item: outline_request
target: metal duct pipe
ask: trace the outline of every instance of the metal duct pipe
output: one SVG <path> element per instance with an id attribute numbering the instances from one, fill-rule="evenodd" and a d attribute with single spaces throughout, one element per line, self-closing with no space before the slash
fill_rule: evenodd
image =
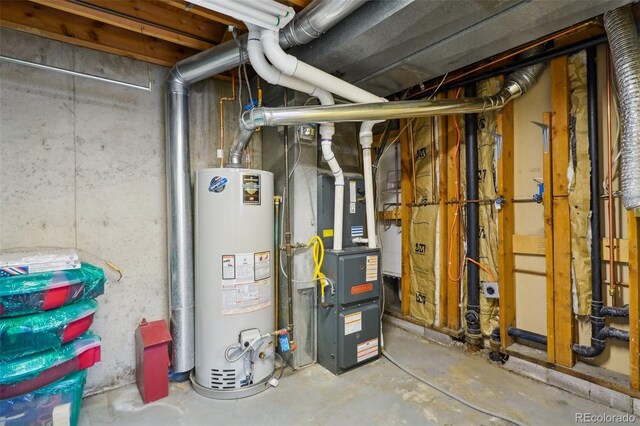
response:
<path id="1" fill-rule="evenodd" d="M 640 206 L 640 43 L 631 8 L 631 4 L 608 12 L 604 13 L 604 23 L 610 46 L 619 94 L 622 132 L 621 149 L 621 181 L 623 206 L 629 210 Z"/>
<path id="2" fill-rule="evenodd" d="M 242 117 L 242 126 L 248 129 L 254 129 L 263 126 L 292 125 L 309 123 L 338 122 L 354 122 L 380 120 L 384 120 L 392 118 L 405 118 L 472 113 L 478 113 L 501 108 L 509 101 L 525 93 L 533 84 L 544 68 L 544 64 L 535 64 L 523 70 L 516 71 L 507 77 L 503 86 L 498 94 L 486 97 L 455 99 L 407 101 L 349 104 L 330 106 L 316 106 L 281 108 L 255 108 L 244 113 Z"/>
<path id="3" fill-rule="evenodd" d="M 477 346 L 482 346 L 482 335 L 480 327 L 480 281 L 478 264 L 479 260 L 479 203 L 466 203 L 467 217 L 466 225 L 467 239 L 467 256 L 471 261 L 467 263 L 467 310 L 465 314 L 467 324 L 465 335 L 469 344 Z M 466 170 L 466 183 L 467 200 L 479 200 L 478 175 L 478 144 L 477 135 L 478 129 L 477 114 L 464 114 L 465 130 Z M 476 96 L 475 82 L 465 87 L 464 93 L 465 97 L 472 98 Z M 524 78 L 529 88 L 529 78 Z"/>
<path id="4" fill-rule="evenodd" d="M 191 178 L 188 141 L 189 129 L 188 97 L 189 87 L 195 83 L 238 66 L 246 59 L 241 57 L 235 41 L 231 40 L 179 62 L 169 73 L 167 80 L 166 107 L 166 152 L 168 231 L 168 245 L 171 330 L 172 338 L 172 369 L 176 372 L 186 372 L 194 367 L 194 311 L 193 288 L 193 236 L 191 190 Z M 308 7 L 314 7 L 314 26 L 321 33 L 328 30 L 347 14 L 355 9 L 357 5 L 340 0 L 316 0 Z M 302 25 L 300 30 L 293 31 L 298 35 L 294 40 L 304 40 L 306 35 L 299 34 L 306 26 Z M 288 26 L 295 26 L 299 18 L 297 15 Z M 246 43 L 246 35 L 239 39 Z M 328 17 L 336 17 L 334 21 Z"/>
<path id="5" fill-rule="evenodd" d="M 306 44 L 318 38 L 332 26 L 332 23 L 339 22 L 369 0 L 337 0 L 332 2 L 332 10 L 327 10 L 322 1 L 316 0 L 295 16 L 294 20 L 280 32 L 279 39 L 280 46 L 284 49 L 295 46 Z"/>

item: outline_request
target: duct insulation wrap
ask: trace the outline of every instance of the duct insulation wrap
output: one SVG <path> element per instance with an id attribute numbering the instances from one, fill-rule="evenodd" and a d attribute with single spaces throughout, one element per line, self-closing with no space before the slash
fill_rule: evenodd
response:
<path id="1" fill-rule="evenodd" d="M 195 380 L 194 386 L 198 392 L 206 396 L 223 399 L 243 397 L 265 389 L 264 382 L 270 378 L 274 370 L 274 343 L 271 337 L 261 339 L 255 338 L 257 348 L 242 355 L 242 350 L 229 349 L 227 358 L 238 361 L 227 361 L 226 349 L 239 344 L 240 333 L 256 328 L 261 335 L 275 331 L 276 327 L 273 308 L 274 290 L 273 284 L 274 270 L 273 238 L 274 234 L 273 174 L 265 171 L 235 168 L 214 168 L 197 171 L 195 189 Z"/>
<path id="2" fill-rule="evenodd" d="M 621 156 L 621 171 L 622 201 L 626 209 L 640 208 L 640 42 L 630 5 L 604 13 L 604 23 L 609 42 L 613 65 L 615 72 L 619 96 L 622 129 Z"/>

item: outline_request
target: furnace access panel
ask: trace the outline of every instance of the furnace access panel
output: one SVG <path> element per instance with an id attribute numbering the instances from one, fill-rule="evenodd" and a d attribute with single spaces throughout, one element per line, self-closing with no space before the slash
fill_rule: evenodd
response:
<path id="1" fill-rule="evenodd" d="M 339 374 L 364 363 L 377 359 L 380 355 L 380 250 L 356 247 L 339 252 L 326 249 L 322 272 L 334 283 L 335 294 L 331 294 L 330 287 L 326 287 L 326 302 L 332 306 L 326 307 L 318 306 L 318 362 L 334 374 Z"/>

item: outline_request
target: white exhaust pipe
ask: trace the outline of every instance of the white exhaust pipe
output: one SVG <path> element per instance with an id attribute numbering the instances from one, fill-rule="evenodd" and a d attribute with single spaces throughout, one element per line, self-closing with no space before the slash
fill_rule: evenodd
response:
<path id="1" fill-rule="evenodd" d="M 247 23 L 249 30 L 247 48 L 250 62 L 257 74 L 270 84 L 282 86 L 317 97 L 322 105 L 334 105 L 335 103 L 331 93 L 312 84 L 284 74 L 267 62 L 260 39 L 259 29 Z M 344 175 L 331 148 L 335 127 L 333 123 L 320 124 L 321 145 L 323 157 L 329 166 L 335 178 L 334 221 L 334 240 L 333 249 L 338 251 L 342 250 L 342 240 L 344 193 Z M 238 149 L 234 146 L 231 152 L 238 152 L 242 155 L 243 147 Z"/>
<path id="2" fill-rule="evenodd" d="M 382 98 L 361 89 L 336 77 L 303 62 L 283 51 L 279 44 L 279 37 L 277 32 L 264 29 L 261 33 L 261 39 L 265 53 L 273 65 L 283 73 L 301 80 L 316 84 L 317 86 L 354 102 L 361 103 L 387 102 L 386 98 Z M 375 212 L 371 152 L 371 148 L 373 141 L 372 131 L 373 125 L 378 121 L 368 121 L 361 124 L 360 141 L 363 151 L 363 160 L 367 230 L 368 247 L 377 248 L 377 241 L 375 229 Z M 334 242 L 337 231 L 334 229 Z"/>

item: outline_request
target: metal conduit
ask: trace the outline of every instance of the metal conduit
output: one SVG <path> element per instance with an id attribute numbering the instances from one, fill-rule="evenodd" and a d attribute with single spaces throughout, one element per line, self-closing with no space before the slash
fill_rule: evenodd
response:
<path id="1" fill-rule="evenodd" d="M 170 303 L 170 325 L 172 337 L 172 369 L 176 372 L 185 372 L 191 370 L 194 365 L 193 232 L 191 190 L 191 174 L 189 160 L 189 116 L 188 105 L 189 87 L 195 83 L 238 66 L 247 58 L 241 57 L 236 42 L 232 40 L 179 62 L 169 73 L 166 83 L 166 130 L 167 220 Z M 315 36 L 324 33 L 343 18 L 363 4 L 363 0 L 352 1 L 338 0 L 316 0 L 308 6 L 309 12 L 298 14 L 288 26 L 293 26 L 292 32 L 295 36 L 286 47 L 291 47 L 299 41 L 310 41 Z M 314 34 L 308 34 L 308 24 L 297 22 L 301 19 L 305 19 L 317 30 Z M 246 35 L 239 40 L 246 42 Z"/>

